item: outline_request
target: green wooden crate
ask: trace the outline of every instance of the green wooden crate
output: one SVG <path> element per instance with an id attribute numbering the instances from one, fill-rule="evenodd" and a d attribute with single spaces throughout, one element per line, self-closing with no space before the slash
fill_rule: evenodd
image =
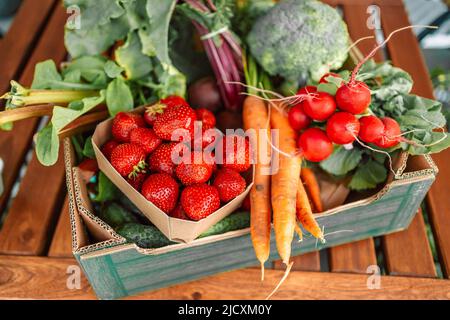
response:
<path id="1" fill-rule="evenodd" d="M 67 140 L 65 146 L 67 179 L 69 192 L 74 254 L 99 298 L 104 299 L 114 299 L 164 287 L 243 267 L 258 265 L 253 249 L 248 229 L 233 232 L 196 241 L 193 246 L 181 244 L 154 250 L 143 250 L 132 244 L 128 244 L 109 227 L 91 213 L 86 199 L 86 194 L 80 182 L 77 169 L 72 167 L 73 150 Z M 397 173 L 395 179 L 373 197 L 349 204 L 317 216 L 319 224 L 324 226 L 327 242 L 323 244 L 310 237 L 305 237 L 301 243 L 294 241 L 292 251 L 296 255 L 372 237 L 384 235 L 402 230 L 408 227 L 435 178 L 437 171 L 430 157 L 422 157 L 419 166 L 415 165 L 413 171 L 402 173 L 406 166 L 406 162 Z M 270 263 L 278 258 L 274 237 L 272 234 Z M 85 232 L 86 227 L 97 241 L 88 241 Z"/>

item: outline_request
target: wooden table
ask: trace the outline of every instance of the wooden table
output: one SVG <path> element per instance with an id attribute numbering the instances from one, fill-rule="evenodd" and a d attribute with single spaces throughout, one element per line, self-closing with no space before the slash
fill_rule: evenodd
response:
<path id="1" fill-rule="evenodd" d="M 376 239 L 369 239 L 297 257 L 292 274 L 273 298 L 288 299 L 380 299 L 450 298 L 450 169 L 446 166 L 450 160 L 450 149 L 433 157 L 441 171 L 426 200 L 426 213 L 419 212 L 408 230 Z M 83 276 L 80 289 L 68 289 L 66 284 L 68 268 L 77 264 L 72 257 L 68 209 L 62 160 L 52 167 L 41 166 L 31 148 L 33 136 L 39 123 L 37 118 L 16 123 L 13 131 L 0 133 L 0 156 L 5 162 L 4 178 L 5 191 L 0 200 L 0 217 L 3 222 L 0 231 L 0 299 L 94 299 L 95 295 Z M 9 91 L 9 79 L 16 79 L 25 84 L 31 84 L 35 63 L 51 58 L 57 62 L 65 61 L 66 55 L 63 40 L 63 29 L 67 16 L 59 0 L 24 0 L 9 32 L 0 42 L 0 92 Z M 140 295 L 136 298 L 193 299 L 240 299 L 263 298 L 261 290 L 269 292 L 279 280 L 283 272 L 279 263 L 274 263 L 274 270 L 267 270 L 267 279 L 261 286 L 248 283 L 249 275 L 260 272 L 256 269 L 244 269 Z M 382 26 L 385 35 L 398 28 L 410 25 L 401 0 L 327 0 L 331 4 L 341 8 L 354 40 L 374 33 L 366 27 L 368 5 L 375 3 L 381 7 Z M 415 81 L 414 93 L 432 98 L 432 88 L 426 67 L 417 42 L 411 31 L 404 31 L 389 42 L 386 53 L 393 63 L 411 73 Z M 379 264 L 384 272 L 380 289 L 367 289 L 367 266 Z M 434 260 L 423 217 L 431 223 L 431 234 L 437 254 Z M 366 40 L 358 46 L 364 53 L 374 47 L 374 41 Z M 436 270 L 436 262 L 440 263 L 440 278 Z M 20 185 L 17 191 L 13 188 L 19 180 Z M 382 60 L 383 56 L 380 52 L 375 59 Z"/>

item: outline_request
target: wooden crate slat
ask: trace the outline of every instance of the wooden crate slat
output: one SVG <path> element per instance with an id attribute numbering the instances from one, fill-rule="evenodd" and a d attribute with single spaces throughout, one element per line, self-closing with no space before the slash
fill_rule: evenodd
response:
<path id="1" fill-rule="evenodd" d="M 57 0 L 42 0 L 38 1 L 32 0 L 24 0 L 19 9 L 8 32 L 2 40 L 0 47 L 0 91 L 3 93 L 9 89 L 9 81 L 16 76 L 27 57 L 30 50 L 34 49 L 34 43 L 36 38 L 40 36 L 40 30 L 45 24 L 48 16 Z"/>
<path id="2" fill-rule="evenodd" d="M 431 224 L 434 232 L 437 249 L 439 256 L 443 273 L 446 278 L 450 278 L 450 203 L 449 199 L 450 181 L 450 168 L 447 166 L 450 158 L 450 148 L 441 153 L 433 156 L 433 158 L 439 168 L 440 172 L 435 182 L 427 196 L 428 212 Z"/>
<path id="3" fill-rule="evenodd" d="M 419 216 L 413 223 L 410 230 L 384 238 L 384 247 L 386 251 L 388 266 L 393 274 L 406 275 L 416 272 L 418 276 L 436 276 L 436 272 L 422 216 Z M 417 40 L 412 30 L 406 30 L 394 36 L 388 44 L 388 51 L 393 64 L 405 70 L 410 73 L 414 81 L 413 93 L 429 98 L 433 98 L 433 90 L 428 71 Z M 410 25 L 410 23 L 404 8 L 399 7 L 395 7 L 382 11 L 381 16 L 385 36 L 387 36 L 393 31 L 399 28 Z M 448 203 L 448 195 L 440 200 L 444 203 Z M 448 209 L 445 215 L 449 216 L 450 211 Z M 404 254 L 410 248 L 410 254 Z M 450 233 L 450 224 L 447 230 Z M 434 210 L 431 215 L 436 213 Z M 416 244 L 411 246 L 412 242 Z M 445 179 L 449 179 L 450 175 Z"/>
<path id="4" fill-rule="evenodd" d="M 320 271 L 320 253 L 317 251 L 293 257 L 291 260 L 294 264 L 291 271 Z M 278 270 L 282 270 L 286 269 L 286 267 L 281 260 L 273 262 L 273 268 Z"/>
<path id="5" fill-rule="evenodd" d="M 424 221 L 421 209 L 418 213 L 407 230 L 382 237 L 382 239 L 386 262 L 387 271 L 391 275 L 425 277 L 436 277 L 437 275 L 429 243 L 427 238 Z"/>
<path id="6" fill-rule="evenodd" d="M 292 272 L 280 289 L 273 298 L 278 299 L 380 299 L 450 299 L 450 281 L 446 280 L 385 276 L 381 277 L 381 288 L 376 290 L 367 288 L 367 275 L 321 273 L 313 272 L 298 272 Z M 68 277 L 76 272 L 77 264 L 75 259 L 7 256 L 0 256 L 0 299 L 95 299 L 94 293 L 82 273 L 80 288 L 71 289 L 67 287 Z M 255 285 L 259 280 L 259 270 L 251 269 L 245 269 L 232 272 L 223 273 L 204 279 L 146 293 L 128 299 L 236 299 L 240 300 L 251 299 L 264 299 L 268 293 L 272 291 L 283 275 L 283 270 L 267 270 L 265 282 L 260 285 Z M 322 289 L 325 282 L 327 290 Z"/>
<path id="7" fill-rule="evenodd" d="M 63 209 L 61 211 L 54 235 L 53 236 L 48 255 L 50 257 L 59 257 L 57 258 L 68 257 L 66 258 L 72 257 L 71 228 L 69 212 L 69 199 L 67 194 L 64 201 Z"/>
<path id="8" fill-rule="evenodd" d="M 24 162 L 25 156 L 31 144 L 31 140 L 38 124 L 39 119 L 31 119 L 18 122 L 14 124 L 14 129 L 9 132 L 2 132 L 0 135 L 0 157 L 4 160 L 5 167 L 3 172 L 4 192 L 0 198 L 0 215 L 2 214 L 8 202 L 9 196 L 21 166 Z M 64 26 L 67 18 L 64 9 L 58 6 L 55 10 L 42 36 L 36 46 L 33 53 L 28 61 L 25 69 L 19 80 L 23 84 L 27 85 L 31 84 L 36 63 L 49 59 L 53 59 L 58 63 L 62 61 L 66 55 L 66 51 L 64 45 Z M 43 6 L 33 10 L 40 12 L 46 8 L 47 1 L 42 1 Z M 8 84 L 11 77 L 6 78 L 0 78 L 0 81 L 6 81 Z M 36 1 L 26 1 L 24 5 L 30 2 L 38 4 Z M 8 64 L 11 62 L 1 63 L 5 61 L 0 59 L 0 63 L 4 64 Z M 13 51 L 11 48 L 7 51 Z M 20 55 L 16 52 L 15 54 Z"/>
<path id="9" fill-rule="evenodd" d="M 346 272 L 365 273 L 369 265 L 376 264 L 376 254 L 373 239 L 369 239 L 331 248 L 329 249 L 330 267 L 332 272 Z M 344 4 L 343 8 L 344 18 L 348 26 L 351 38 L 355 41 L 361 38 L 374 35 L 374 32 L 366 27 L 368 17 L 367 10 L 367 5 L 356 5 L 352 3 L 351 5 Z M 375 39 L 368 39 L 359 43 L 358 47 L 364 55 L 370 52 L 376 43 Z M 381 53 L 377 53 L 375 57 L 378 61 L 382 59 Z"/>

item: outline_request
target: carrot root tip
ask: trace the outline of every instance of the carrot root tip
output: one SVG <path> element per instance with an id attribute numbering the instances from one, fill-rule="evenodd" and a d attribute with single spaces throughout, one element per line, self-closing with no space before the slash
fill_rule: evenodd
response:
<path id="1" fill-rule="evenodd" d="M 265 271 L 264 263 L 262 261 L 261 264 L 261 282 L 262 282 L 264 281 Z"/>

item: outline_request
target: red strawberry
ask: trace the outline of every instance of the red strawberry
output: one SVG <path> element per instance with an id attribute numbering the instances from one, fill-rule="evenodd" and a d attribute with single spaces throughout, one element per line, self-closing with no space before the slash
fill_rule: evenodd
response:
<path id="1" fill-rule="evenodd" d="M 193 220 L 197 221 L 207 217 L 220 208 L 220 202 L 219 193 L 217 189 L 213 186 L 205 184 L 198 184 L 196 185 L 189 186 L 184 189 L 181 195 L 181 204 L 188 217 Z"/>
<path id="2" fill-rule="evenodd" d="M 251 164 L 251 159 L 250 144 L 248 139 L 243 136 L 235 135 L 229 135 L 224 139 L 223 144 L 223 162 L 222 166 L 225 168 L 229 168 L 239 172 L 245 172 L 250 168 Z"/>
<path id="3" fill-rule="evenodd" d="M 191 108 L 187 106 L 181 105 L 183 106 L 175 106 L 171 108 L 166 109 L 163 114 L 159 115 L 156 120 L 154 124 L 154 130 L 157 136 L 164 140 L 172 141 L 172 136 L 177 129 L 184 129 L 188 131 L 190 137 L 192 137 L 194 133 L 194 124 L 197 118 L 195 111 Z"/>
<path id="4" fill-rule="evenodd" d="M 142 186 L 141 192 L 144 197 L 164 212 L 168 214 L 170 212 L 174 209 L 177 203 L 179 192 L 179 187 L 176 181 L 169 175 L 162 173 L 158 173 L 149 176 L 145 181 Z"/>
<path id="5" fill-rule="evenodd" d="M 131 131 L 130 136 L 130 142 L 141 146 L 147 154 L 149 154 L 153 152 L 162 142 L 162 140 L 157 137 L 153 130 L 154 129 L 146 128 L 136 128 Z"/>
<path id="6" fill-rule="evenodd" d="M 210 111 L 206 109 L 202 108 L 196 110 L 197 119 L 202 122 L 202 125 L 203 129 L 210 129 L 215 127 L 216 123 L 216 119 L 213 113 Z"/>
<path id="7" fill-rule="evenodd" d="M 245 191 L 246 186 L 246 182 L 244 178 L 237 172 L 231 169 L 223 168 L 217 172 L 216 177 L 212 185 L 215 186 L 219 192 L 220 200 L 223 202 L 228 202 L 232 200 Z"/>
<path id="8" fill-rule="evenodd" d="M 122 144 L 116 147 L 112 153 L 111 158 L 111 163 L 113 167 L 117 170 L 120 175 L 130 177 L 134 176 L 141 172 L 145 171 L 146 164 L 145 161 L 145 157 L 146 155 L 143 149 L 139 145 L 127 143 L 126 144 Z"/>
<path id="9" fill-rule="evenodd" d="M 146 179 L 147 178 L 147 174 L 145 172 L 141 172 L 133 176 L 129 177 L 126 178 L 127 182 L 135 189 L 138 191 L 140 191 L 143 183 Z"/>
<path id="10" fill-rule="evenodd" d="M 186 186 L 194 184 L 204 183 L 208 181 L 212 175 L 213 171 L 213 163 L 206 163 L 202 152 L 197 152 L 192 155 L 191 163 L 180 163 L 176 169 L 176 174 L 179 180 Z"/>
<path id="11" fill-rule="evenodd" d="M 174 152 L 175 148 L 179 143 L 163 143 L 149 156 L 148 161 L 149 165 L 149 169 L 153 172 L 165 173 L 173 176 L 175 172 L 176 164 L 172 160 L 172 152 Z"/>
<path id="12" fill-rule="evenodd" d="M 140 127 L 145 127 L 145 122 L 142 116 L 132 113 L 119 112 L 115 117 L 113 121 L 112 128 L 112 134 L 115 139 L 119 142 L 130 142 L 130 134 L 133 129 Z"/>
<path id="13" fill-rule="evenodd" d="M 176 106 L 189 106 L 187 102 L 181 97 L 177 96 L 171 96 L 169 97 L 161 100 L 157 103 L 146 108 L 146 110 L 144 114 L 144 119 L 147 123 L 148 125 L 153 126 L 157 118 L 162 114 L 163 114 L 166 109 Z"/>
<path id="14" fill-rule="evenodd" d="M 101 149 L 101 150 L 104 155 L 109 161 L 111 160 L 111 156 L 113 151 L 119 144 L 117 141 L 113 140 L 110 140 L 104 144 Z"/>
<path id="15" fill-rule="evenodd" d="M 97 161 L 94 159 L 87 158 L 80 163 L 78 167 L 82 170 L 85 171 L 97 173 L 96 172 L 100 170 L 99 169 Z"/>
<path id="16" fill-rule="evenodd" d="M 188 216 L 186 214 L 181 205 L 182 204 L 178 204 L 173 211 L 171 211 L 169 215 L 170 217 L 179 219 L 184 220 L 190 220 Z"/>

